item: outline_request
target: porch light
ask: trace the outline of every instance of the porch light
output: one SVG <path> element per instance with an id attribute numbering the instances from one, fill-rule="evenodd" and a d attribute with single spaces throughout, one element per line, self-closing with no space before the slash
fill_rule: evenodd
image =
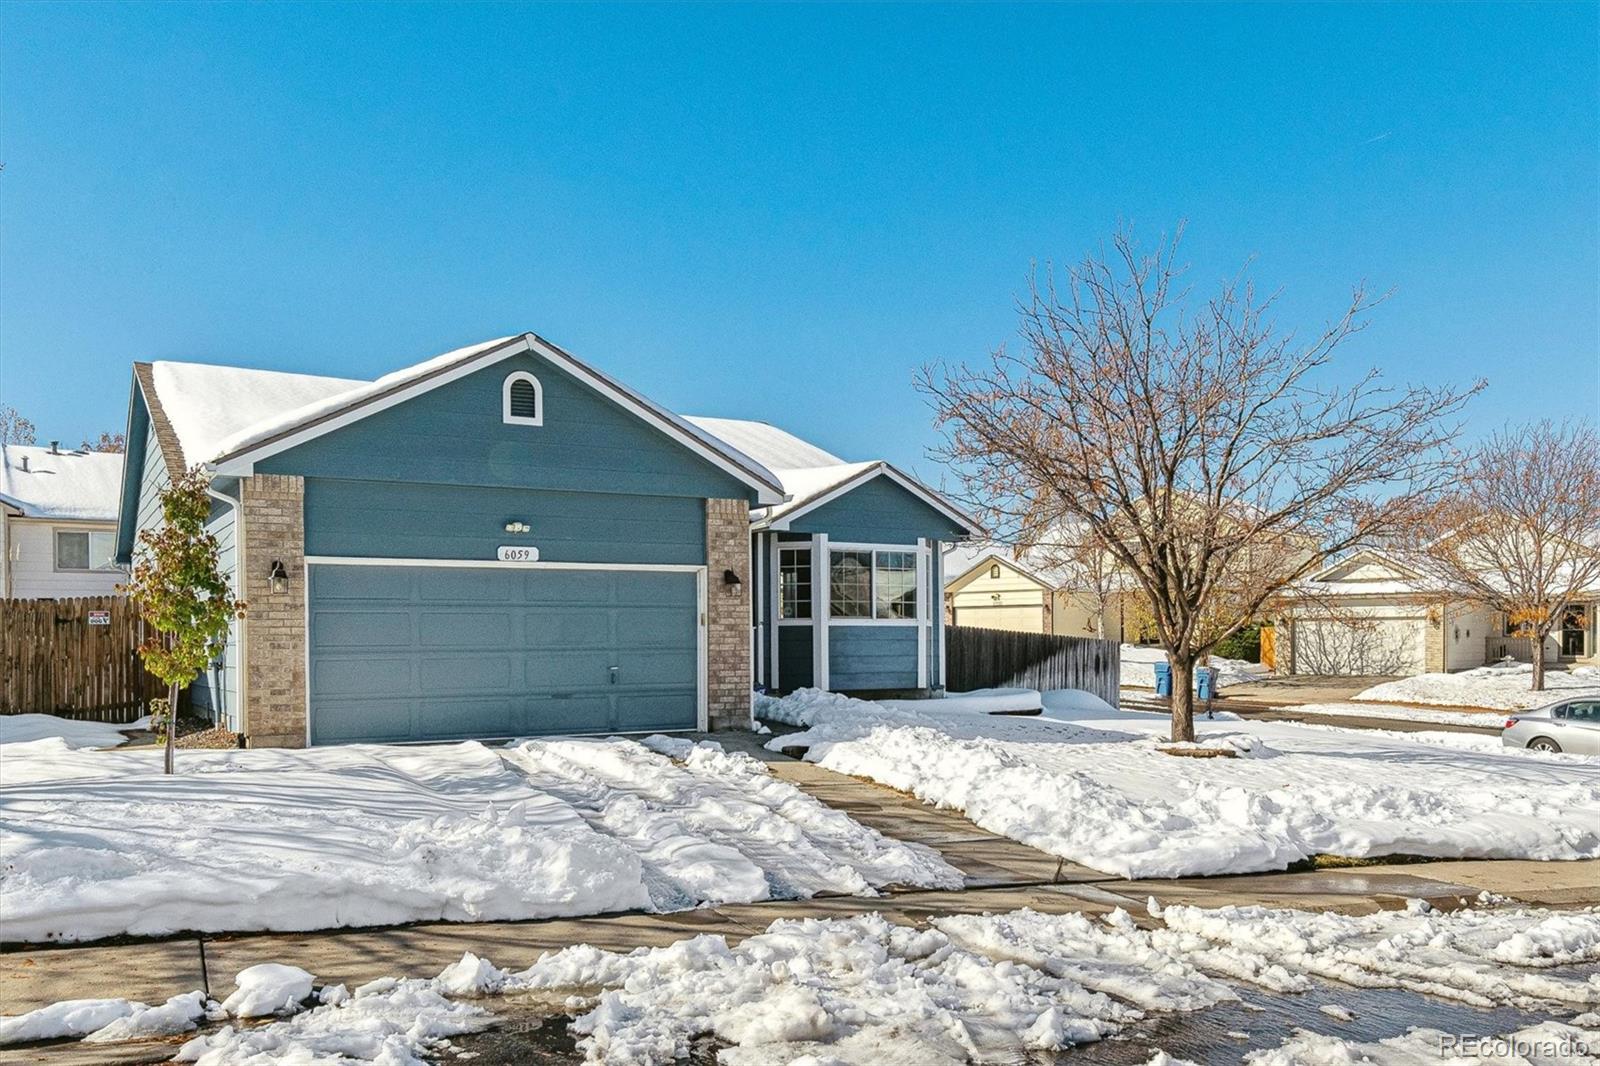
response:
<path id="1" fill-rule="evenodd" d="M 274 594 L 281 593 L 287 584 L 288 576 L 286 569 L 281 561 L 275 559 L 271 565 L 268 576 L 271 589 Z"/>
<path id="2" fill-rule="evenodd" d="M 742 580 L 738 574 L 732 569 L 725 569 L 723 576 L 724 585 L 735 586 L 742 584 Z"/>

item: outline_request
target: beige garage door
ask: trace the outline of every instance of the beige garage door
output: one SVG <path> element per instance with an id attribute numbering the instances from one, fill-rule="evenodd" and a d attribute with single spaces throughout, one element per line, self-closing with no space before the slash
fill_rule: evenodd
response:
<path id="1" fill-rule="evenodd" d="M 1335 621 L 1297 621 L 1294 630 L 1294 671 L 1299 674 L 1362 676 L 1415 674 L 1424 672 L 1424 618 L 1370 618 Z"/>
<path id="2" fill-rule="evenodd" d="M 1043 608 L 1040 604 L 1019 606 L 1001 606 L 957 607 L 954 612 L 954 625 L 969 626 L 1022 632 L 1043 633 Z"/>

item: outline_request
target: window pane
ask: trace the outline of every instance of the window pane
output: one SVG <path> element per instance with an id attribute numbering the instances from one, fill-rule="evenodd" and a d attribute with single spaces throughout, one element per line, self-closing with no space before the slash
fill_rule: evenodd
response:
<path id="1" fill-rule="evenodd" d="M 911 552 L 878 552 L 876 556 L 877 564 L 876 587 L 876 618 L 913 619 L 917 617 L 916 589 L 916 554 Z"/>
<path id="2" fill-rule="evenodd" d="M 89 563 L 95 569 L 114 569 L 115 541 L 115 535 L 108 532 L 94 532 L 89 534 Z"/>
<path id="3" fill-rule="evenodd" d="M 811 615 L 811 562 L 809 550 L 781 550 L 780 555 L 779 594 L 779 617 L 786 619 L 809 619 Z"/>
<path id="4" fill-rule="evenodd" d="M 57 569 L 68 570 L 86 570 L 90 568 L 90 559 L 89 534 L 85 532 L 57 532 L 55 536 L 55 564 Z"/>
<path id="5" fill-rule="evenodd" d="M 871 580 L 872 552 L 831 552 L 830 585 L 830 616 L 840 618 L 871 618 Z"/>

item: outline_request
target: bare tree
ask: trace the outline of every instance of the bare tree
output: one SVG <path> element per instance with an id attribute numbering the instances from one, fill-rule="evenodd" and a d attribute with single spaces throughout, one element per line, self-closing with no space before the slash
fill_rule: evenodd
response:
<path id="1" fill-rule="evenodd" d="M 1577 598 L 1587 592 L 1600 592 L 1600 436 L 1592 425 L 1543 421 L 1529 426 L 1504 428 L 1467 453 L 1459 462 L 1456 485 L 1436 510 L 1436 528 L 1443 532 L 1414 551 L 1411 561 L 1448 594 L 1475 601 L 1502 613 L 1532 645 L 1533 691 L 1544 689 L 1543 644 Z"/>
<path id="2" fill-rule="evenodd" d="M 8 405 L 0 405 L 0 444 L 17 444 L 30 445 L 36 442 L 36 427 L 30 420 L 22 416 L 15 408 Z"/>
<path id="3" fill-rule="evenodd" d="M 998 350 L 984 366 L 928 366 L 918 379 L 946 436 L 939 455 L 965 480 L 965 498 L 1001 530 L 1027 544 L 1066 518 L 1086 524 L 1148 600 L 1173 672 L 1172 737 L 1193 740 L 1193 668 L 1217 642 L 1259 614 L 1262 605 L 1332 556 L 1417 518 L 1449 477 L 1443 454 L 1460 429 L 1450 421 L 1478 388 L 1387 387 L 1374 369 L 1341 384 L 1327 380 L 1334 351 L 1357 330 L 1372 302 L 1359 287 L 1340 316 L 1306 342 L 1276 331 L 1268 318 L 1273 300 L 1259 300 L 1248 282 L 1226 282 L 1212 298 L 1192 305 L 1177 287 L 1176 238 L 1148 254 L 1124 231 L 1109 250 L 1068 272 L 1065 287 L 1034 285 L 1020 310 L 1023 351 Z"/>
<path id="4" fill-rule="evenodd" d="M 1057 525 L 1036 539 L 1026 554 L 1038 567 L 1051 573 L 1059 587 L 1091 604 L 1096 620 L 1096 637 L 1106 639 L 1106 618 L 1121 594 L 1133 586 L 1121 570 L 1115 557 L 1091 527 L 1080 521 L 1069 521 Z"/>
<path id="5" fill-rule="evenodd" d="M 102 431 L 95 440 L 84 439 L 79 449 L 86 452 L 121 453 L 125 451 L 125 433 Z"/>

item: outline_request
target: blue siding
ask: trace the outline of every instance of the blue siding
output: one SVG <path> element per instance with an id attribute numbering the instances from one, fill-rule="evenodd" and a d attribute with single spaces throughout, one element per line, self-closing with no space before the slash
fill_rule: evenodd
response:
<path id="1" fill-rule="evenodd" d="M 141 466 L 140 482 L 137 507 L 134 513 L 134 535 L 147 529 L 159 528 L 164 520 L 162 515 L 160 495 L 170 483 L 170 478 L 155 435 L 147 434 L 147 441 Z"/>
<path id="2" fill-rule="evenodd" d="M 259 462 L 257 471 L 336 479 L 531 488 L 575 492 L 601 489 L 613 494 L 754 499 L 753 491 L 686 447 L 537 356 L 520 354 Z M 508 374 L 520 370 L 533 373 L 540 381 L 544 405 L 543 426 L 507 425 L 502 420 L 502 383 Z"/>
<path id="3" fill-rule="evenodd" d="M 794 520 L 791 529 L 811 533 L 826 533 L 831 540 L 851 542 L 914 544 L 918 538 L 951 540 L 965 533 L 946 516 L 886 477 L 880 476 Z"/>
<path id="4" fill-rule="evenodd" d="M 141 527 L 140 516 L 150 495 L 146 490 L 152 479 L 150 465 L 154 436 L 149 430 L 149 418 L 142 396 L 135 381 L 131 404 L 120 496 L 116 560 L 124 565 L 131 561 L 138 531 Z M 166 471 L 163 463 L 160 468 L 161 477 L 166 478 Z M 155 457 L 158 463 L 160 458 L 158 453 Z"/>
<path id="5" fill-rule="evenodd" d="M 829 689 L 836 691 L 894 689 L 915 689 L 917 685 L 917 632 L 914 626 L 835 625 L 829 629 Z"/>
<path id="6" fill-rule="evenodd" d="M 350 557 L 467 559 L 492 560 L 498 545 L 535 545 L 544 561 L 704 565 L 706 559 L 704 501 L 696 498 L 611 494 L 308 478 L 305 484 L 306 553 Z M 532 527 L 528 534 L 508 534 L 503 527 L 514 519 Z"/>
<path id="7" fill-rule="evenodd" d="M 205 713 L 214 721 L 236 732 L 241 728 L 238 705 L 238 620 L 230 625 L 228 638 L 222 652 L 191 686 L 190 695 L 194 709 Z M 238 589 L 236 526 L 236 513 L 233 507 L 214 501 L 208 528 L 219 541 L 219 565 L 237 595 Z"/>

